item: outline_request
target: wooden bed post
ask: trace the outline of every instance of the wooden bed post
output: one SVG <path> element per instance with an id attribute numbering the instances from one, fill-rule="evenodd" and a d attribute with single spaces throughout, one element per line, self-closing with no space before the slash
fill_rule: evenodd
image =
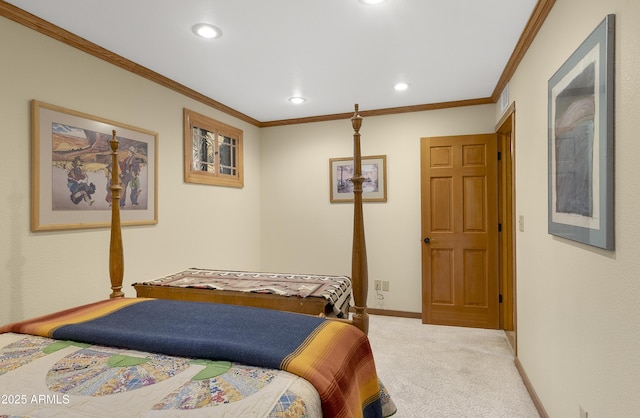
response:
<path id="1" fill-rule="evenodd" d="M 122 290 L 123 277 L 124 271 L 124 261 L 121 229 L 120 208 L 120 197 L 122 188 L 119 179 L 119 167 L 118 152 L 119 142 L 116 137 L 116 131 L 112 130 L 112 138 L 109 142 L 112 153 L 111 165 L 112 169 L 111 184 L 110 188 L 111 192 L 112 217 L 111 222 L 111 232 L 109 258 L 109 269 L 112 293 L 110 294 L 110 298 L 121 298 L 125 296 Z"/>
<path id="2" fill-rule="evenodd" d="M 366 334 L 368 334 L 369 320 L 367 309 L 368 281 L 368 274 L 366 248 L 364 231 L 363 208 L 362 195 L 363 191 L 362 186 L 364 179 L 362 175 L 361 162 L 360 137 L 359 131 L 362 124 L 362 118 L 358 113 L 358 104 L 355 104 L 355 111 L 351 120 L 354 131 L 354 174 L 352 178 L 354 197 L 354 219 L 353 240 L 352 263 L 352 272 L 351 277 L 354 283 L 353 287 L 355 307 L 355 313 L 352 322 Z"/>

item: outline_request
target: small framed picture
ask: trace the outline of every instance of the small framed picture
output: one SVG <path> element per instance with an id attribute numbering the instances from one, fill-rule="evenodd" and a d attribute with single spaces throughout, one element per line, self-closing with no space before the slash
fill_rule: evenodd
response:
<path id="1" fill-rule="evenodd" d="M 386 155 L 378 155 L 362 157 L 362 175 L 365 179 L 363 183 L 363 202 L 387 202 L 386 165 Z M 354 174 L 354 165 L 353 158 L 332 158 L 330 161 L 330 202 L 334 203 L 341 202 L 353 202 L 354 198 L 353 191 L 353 184 L 351 180 Z"/>

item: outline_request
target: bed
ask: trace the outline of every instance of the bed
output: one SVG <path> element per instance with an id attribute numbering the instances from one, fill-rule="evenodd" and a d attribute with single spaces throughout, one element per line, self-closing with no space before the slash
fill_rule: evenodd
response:
<path id="1" fill-rule="evenodd" d="M 28 416 L 95 417 L 147 416 L 152 417 L 238 416 L 273 417 L 323 416 L 328 417 L 380 417 L 395 414 L 395 405 L 377 376 L 373 354 L 367 337 L 368 321 L 366 310 L 366 256 L 362 215 L 359 131 L 362 119 L 356 106 L 352 122 L 354 129 L 354 239 L 352 259 L 352 283 L 355 306 L 351 318 L 335 319 L 256 307 L 230 304 L 124 296 L 122 289 L 124 262 L 118 198 L 120 191 L 114 169 L 112 191 L 113 196 L 109 266 L 112 291 L 108 299 L 0 327 L 0 417 Z M 117 167 L 118 142 L 114 131 L 111 143 L 113 167 Z"/>

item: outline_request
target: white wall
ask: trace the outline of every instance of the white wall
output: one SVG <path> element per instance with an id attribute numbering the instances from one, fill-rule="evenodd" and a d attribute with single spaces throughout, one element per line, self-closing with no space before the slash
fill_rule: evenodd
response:
<path id="1" fill-rule="evenodd" d="M 262 191 L 263 220 L 262 225 L 262 269 L 267 270 L 350 275 L 353 215 L 353 205 L 346 203 L 330 203 L 329 188 L 329 159 L 353 156 L 353 129 L 349 120 L 267 128 L 261 133 Z M 388 203 L 364 203 L 364 214 L 368 259 L 369 291 L 369 307 L 418 313 L 421 309 L 421 244 L 420 195 L 420 137 L 494 132 L 494 105 L 484 105 L 434 111 L 364 118 L 361 133 L 362 155 L 387 155 Z M 390 292 L 382 292 L 384 300 L 376 299 L 373 280 L 389 280 Z"/>
<path id="2" fill-rule="evenodd" d="M 638 99 L 640 91 L 640 2 L 633 0 L 558 0 L 510 84 L 510 94 L 516 105 L 516 163 L 517 215 L 525 216 L 525 232 L 517 232 L 518 339 L 519 357 L 550 417 L 578 417 L 579 404 L 593 417 L 627 417 L 640 415 L 640 261 L 639 252 L 640 222 L 637 216 L 640 205 L 640 178 L 638 167 L 640 121 Z M 616 251 L 610 252 L 547 235 L 547 81 L 589 34 L 610 13 L 616 13 L 615 197 Z"/>
<path id="3" fill-rule="evenodd" d="M 31 233 L 29 224 L 30 204 L 30 100 L 35 99 L 159 133 L 159 222 L 158 226 L 126 227 L 123 232 L 125 252 L 125 293 L 132 297 L 135 293 L 130 285 L 137 280 L 171 273 L 192 266 L 211 266 L 252 269 L 259 269 L 260 249 L 260 174 L 259 129 L 104 62 L 4 18 L 0 17 L 0 140 L 2 162 L 0 166 L 0 300 L 0 324 L 104 298 L 110 293 L 108 267 L 108 229 Z M 183 183 L 182 116 L 183 106 L 243 129 L 245 145 L 245 187 L 241 190 Z M 111 218 L 107 212 L 105 222 Z"/>

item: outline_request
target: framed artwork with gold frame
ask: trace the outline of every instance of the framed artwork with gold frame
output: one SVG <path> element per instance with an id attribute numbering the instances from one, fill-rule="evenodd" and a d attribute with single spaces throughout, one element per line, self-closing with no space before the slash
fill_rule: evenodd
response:
<path id="1" fill-rule="evenodd" d="M 114 129 L 119 142 L 118 157 L 122 191 L 120 199 L 122 226 L 158 224 L 157 176 L 158 164 L 158 133 L 35 100 L 31 100 L 32 126 L 31 231 L 44 231 L 109 227 L 111 219 L 111 150 L 109 144 Z"/>

